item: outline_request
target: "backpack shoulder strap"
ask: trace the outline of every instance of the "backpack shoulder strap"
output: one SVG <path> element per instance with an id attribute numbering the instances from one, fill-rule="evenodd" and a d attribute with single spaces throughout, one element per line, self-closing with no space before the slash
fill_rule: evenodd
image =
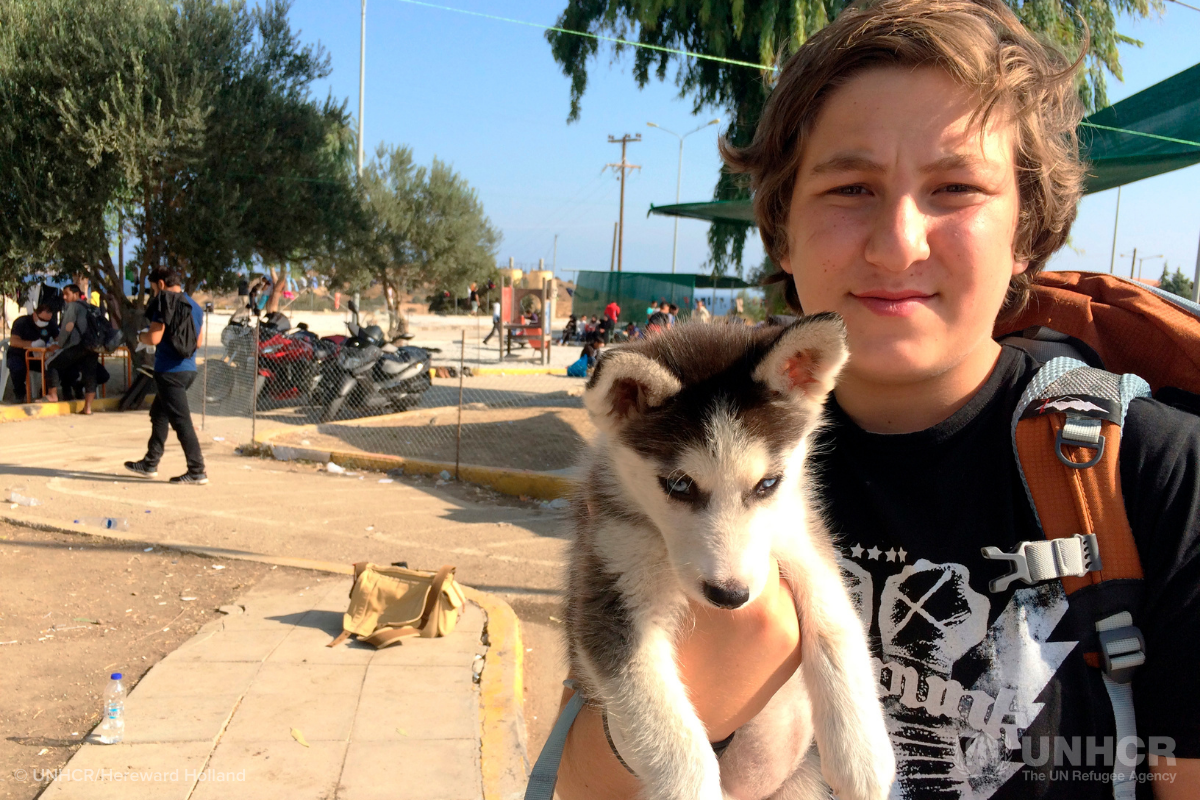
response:
<path id="1" fill-rule="evenodd" d="M 1013 445 L 1025 488 L 1038 522 L 1048 542 L 1078 536 L 1092 567 L 1080 574 L 1059 572 L 1068 595 L 1088 585 L 1115 579 L 1141 579 L 1142 571 L 1121 492 L 1119 454 L 1122 428 L 1129 403 L 1135 398 L 1151 394 L 1147 383 L 1135 375 L 1118 376 L 1068 358 L 1055 358 L 1042 367 L 1029 383 L 1014 413 L 1012 424 Z"/>
<path id="2" fill-rule="evenodd" d="M 992 591 L 1002 590 L 1015 579 L 1031 583 L 1058 577 L 1069 596 L 1082 589 L 1109 581 L 1139 582 L 1144 576 L 1122 495 L 1119 458 L 1121 434 L 1128 406 L 1134 398 L 1150 396 L 1150 386 L 1137 375 L 1115 375 L 1066 356 L 1051 359 L 1035 374 L 1015 410 L 1010 428 L 1019 471 L 1045 542 L 1022 542 L 1012 554 L 1001 553 L 996 547 L 984 548 L 985 557 L 1013 561 L 1014 571 L 992 583 Z M 1112 704 L 1118 742 L 1137 735 L 1131 687 L 1133 671 L 1145 661 L 1145 641 L 1133 622 L 1134 609 L 1129 603 L 1117 610 L 1110 602 L 1104 606 L 1089 604 L 1095 611 L 1095 639 L 1089 638 L 1085 661 L 1103 671 L 1103 681 Z M 1118 755 L 1113 776 L 1113 794 L 1119 800 L 1133 799 L 1136 788 L 1136 764 Z"/>

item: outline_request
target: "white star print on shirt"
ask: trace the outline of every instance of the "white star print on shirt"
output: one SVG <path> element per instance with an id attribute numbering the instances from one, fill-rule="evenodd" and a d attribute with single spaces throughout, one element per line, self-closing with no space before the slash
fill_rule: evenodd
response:
<path id="1" fill-rule="evenodd" d="M 882 551 L 877 548 L 873 546 L 867 553 L 870 559 L 877 560 L 882 555 Z"/>
<path id="2" fill-rule="evenodd" d="M 861 558 L 864 551 L 864 548 L 860 544 L 856 544 L 849 550 L 854 558 Z"/>

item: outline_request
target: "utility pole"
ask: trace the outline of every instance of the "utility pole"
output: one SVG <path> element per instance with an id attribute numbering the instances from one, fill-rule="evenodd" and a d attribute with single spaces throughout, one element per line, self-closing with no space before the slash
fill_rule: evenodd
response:
<path id="1" fill-rule="evenodd" d="M 1114 272 L 1116 249 L 1117 232 L 1119 219 L 1119 211 L 1121 192 L 1121 186 L 1118 186 L 1115 217 L 1114 218 L 1114 226 L 1112 248 L 1110 258 L 1110 275 Z"/>
<path id="2" fill-rule="evenodd" d="M 360 60 L 360 76 L 358 120 L 357 163 L 357 175 L 361 178 L 364 159 L 364 129 L 363 125 L 364 107 L 365 59 L 366 0 L 361 0 Z"/>
<path id="3" fill-rule="evenodd" d="M 1131 257 L 1131 270 L 1130 277 L 1132 280 L 1135 276 L 1136 265 L 1137 259 L 1137 250 L 1136 246 L 1133 250 Z M 1124 258 L 1128 254 L 1120 254 L 1120 257 Z"/>
<path id="4" fill-rule="evenodd" d="M 614 221 L 614 229 L 612 249 L 612 253 L 610 263 L 610 272 L 614 272 L 616 261 L 616 256 L 619 224 Z"/>
<path id="5" fill-rule="evenodd" d="M 641 168 L 641 166 L 628 163 L 626 157 L 626 148 L 628 143 L 642 141 L 641 133 L 633 136 L 626 134 L 619 139 L 611 135 L 607 138 L 609 143 L 620 143 L 622 147 L 622 153 L 621 162 L 616 164 L 611 163 L 606 166 L 619 170 L 620 185 L 620 213 L 618 227 L 619 233 L 617 251 L 617 271 L 622 272 L 623 248 L 623 219 L 625 192 L 625 179 L 627 171 Z"/>

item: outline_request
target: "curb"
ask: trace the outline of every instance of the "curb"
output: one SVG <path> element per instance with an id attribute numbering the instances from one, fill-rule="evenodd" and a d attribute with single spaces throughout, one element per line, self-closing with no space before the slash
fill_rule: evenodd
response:
<path id="1" fill-rule="evenodd" d="M 481 765 L 484 800 L 513 800 L 523 796 L 528 780 L 530 765 L 528 759 L 525 722 L 523 711 L 523 647 L 518 619 L 509 605 L 495 596 L 463 586 L 467 598 L 481 606 L 487 616 L 486 634 L 489 651 L 497 654 L 495 662 L 487 661 L 480 677 L 480 696 L 482 724 L 481 749 Z"/>
<path id="2" fill-rule="evenodd" d="M 566 367 L 470 367 L 472 376 L 539 375 L 567 375 Z"/>
<path id="3" fill-rule="evenodd" d="M 322 450 L 300 446 L 273 444 L 272 439 L 279 435 L 317 429 L 317 425 L 306 425 L 272 431 L 260 438 L 256 444 L 260 452 L 282 461 L 301 460 L 336 464 L 343 467 L 385 472 L 395 469 L 401 469 L 410 474 L 437 475 L 444 471 L 454 474 L 454 463 L 426 461 L 399 456 Z M 574 481 L 565 475 L 527 470 L 461 464 L 458 468 L 459 480 L 486 486 L 504 494 L 527 497 L 542 500 L 553 500 L 569 496 L 574 490 Z M 243 453 L 255 453 L 252 448 L 243 448 Z"/>
<path id="4" fill-rule="evenodd" d="M 84 400 L 73 400 L 54 403 L 37 403 L 0 406 L 0 423 L 16 422 L 48 417 L 68 415 L 82 411 Z M 119 411 L 120 397 L 94 399 L 92 404 L 93 412 L 108 412 Z M 143 399 L 143 404 L 154 401 L 154 395 L 148 395 Z"/>
<path id="5" fill-rule="evenodd" d="M 481 769 L 484 800 L 515 800 L 523 795 L 528 780 L 529 766 L 523 706 L 523 647 L 518 619 L 510 605 L 497 596 L 463 585 L 464 595 L 483 609 L 487 618 L 485 631 L 488 654 L 480 678 L 481 744 Z M 151 542 L 142 537 L 113 531 L 93 532 L 1 514 L 0 519 L 13 525 L 41 531 L 133 542 L 205 556 L 247 561 L 353 576 L 353 565 L 300 558 L 270 556 L 253 552 L 173 542 Z"/>

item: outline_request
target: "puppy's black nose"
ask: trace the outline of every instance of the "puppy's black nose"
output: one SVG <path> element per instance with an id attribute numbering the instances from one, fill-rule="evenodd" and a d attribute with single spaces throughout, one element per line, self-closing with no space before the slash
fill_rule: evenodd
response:
<path id="1" fill-rule="evenodd" d="M 734 581 L 729 581 L 722 584 L 716 584 L 708 582 L 703 582 L 703 592 L 706 598 L 715 606 L 727 609 L 736 609 L 746 604 L 749 599 L 749 592 L 748 587 Z"/>

